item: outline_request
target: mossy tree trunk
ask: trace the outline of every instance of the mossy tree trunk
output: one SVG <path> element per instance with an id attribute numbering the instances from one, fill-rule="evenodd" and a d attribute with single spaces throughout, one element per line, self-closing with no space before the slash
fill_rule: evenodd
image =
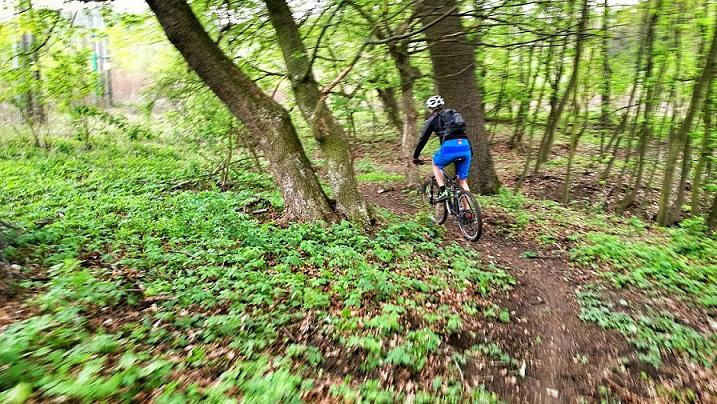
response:
<path id="1" fill-rule="evenodd" d="M 313 135 L 327 160 L 327 176 L 337 202 L 337 210 L 352 222 L 364 227 L 370 225 L 372 221 L 369 205 L 358 190 L 349 141 L 343 129 L 330 111 L 313 73 L 312 64 L 288 5 L 285 0 L 265 0 L 271 24 L 276 32 L 279 46 L 282 52 L 297 104 L 303 116 L 312 129 Z"/>
<path id="2" fill-rule="evenodd" d="M 287 111 L 267 95 L 222 52 L 205 31 L 187 3 L 182 0 L 147 0 L 169 40 L 182 55 L 189 65 L 228 108 L 249 130 L 255 143 L 269 161 L 269 170 L 275 178 L 284 198 L 285 206 L 285 217 L 290 220 L 335 220 L 336 216 L 323 191 L 301 144 Z"/>

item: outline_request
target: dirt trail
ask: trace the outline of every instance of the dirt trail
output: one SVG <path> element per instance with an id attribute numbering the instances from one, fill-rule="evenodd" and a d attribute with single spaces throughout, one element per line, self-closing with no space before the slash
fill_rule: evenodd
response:
<path id="1" fill-rule="evenodd" d="M 565 253 L 558 250 L 539 253 L 544 255 L 534 258 L 525 258 L 524 251 L 537 251 L 534 245 L 504 238 L 499 233 L 499 220 L 488 210 L 484 215 L 486 224 L 483 237 L 479 242 L 471 243 L 461 239 L 457 228 L 450 218 L 446 236 L 468 247 L 477 249 L 486 261 L 504 269 L 516 278 L 517 284 L 509 293 L 499 298 L 499 304 L 511 310 L 511 323 L 497 326 L 492 338 L 520 362 L 525 361 L 524 377 L 497 367 L 493 369 L 465 369 L 464 371 L 482 373 L 477 376 L 485 382 L 490 391 L 495 391 L 504 400 L 514 403 L 551 403 L 578 402 L 582 397 L 590 402 L 599 401 L 598 388 L 611 374 L 620 356 L 629 355 L 631 351 L 626 342 L 618 335 L 581 321 L 578 316 L 579 308 L 574 291 L 592 275 L 570 266 Z M 415 213 L 416 209 L 402 199 L 400 192 L 392 191 L 378 193 L 376 188 L 368 187 L 363 190 L 373 202 L 398 214 Z"/>
<path id="2" fill-rule="evenodd" d="M 502 379 L 497 380 L 489 386 L 510 402 L 542 403 L 575 402 L 581 397 L 596 399 L 597 388 L 614 365 L 618 356 L 629 352 L 629 348 L 623 339 L 596 326 L 582 322 L 578 317 L 579 307 L 575 297 L 575 291 L 580 282 L 574 278 L 586 276 L 569 267 L 564 256 L 558 255 L 532 259 L 521 256 L 524 251 L 534 250 L 533 246 L 495 237 L 488 226 L 486 237 L 474 246 L 487 261 L 507 270 L 517 279 L 518 284 L 501 303 L 515 313 L 513 317 L 517 324 L 504 327 L 505 337 L 514 352 L 513 357 L 525 359 L 526 366 L 525 376 L 514 385 Z"/>

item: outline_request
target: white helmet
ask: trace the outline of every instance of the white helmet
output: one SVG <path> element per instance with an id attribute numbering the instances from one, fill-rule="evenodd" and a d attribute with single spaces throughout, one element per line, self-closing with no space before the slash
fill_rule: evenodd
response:
<path id="1" fill-rule="evenodd" d="M 426 107 L 430 109 L 438 109 L 444 106 L 445 104 L 444 99 L 439 95 L 434 95 L 429 98 L 426 102 Z"/>

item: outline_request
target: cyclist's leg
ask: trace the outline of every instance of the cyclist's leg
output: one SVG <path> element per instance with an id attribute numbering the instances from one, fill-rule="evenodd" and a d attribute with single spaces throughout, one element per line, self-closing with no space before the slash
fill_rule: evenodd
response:
<path id="1" fill-rule="evenodd" d="M 437 183 L 441 187 L 445 186 L 445 182 L 442 171 L 442 168 L 437 165 L 434 163 L 432 163 L 432 170 Z"/>
<path id="2" fill-rule="evenodd" d="M 442 146 L 434 155 L 432 161 L 432 170 L 437 183 L 441 187 L 445 186 L 445 182 L 442 170 L 443 168 L 452 162 L 452 156 L 442 152 Z"/>
<path id="3" fill-rule="evenodd" d="M 467 179 L 457 179 L 457 182 L 461 188 L 467 191 L 470 191 L 468 184 Z"/>
<path id="4" fill-rule="evenodd" d="M 457 182 L 461 188 L 467 191 L 470 191 L 467 180 L 469 174 L 471 159 L 471 154 L 469 149 L 466 153 L 461 153 L 460 158 L 455 161 L 455 165 Z M 464 203 L 463 209 L 468 209 L 467 203 Z"/>
<path id="5" fill-rule="evenodd" d="M 469 151 L 459 154 L 454 163 L 455 165 L 457 181 L 458 183 L 464 190 L 469 191 L 467 180 L 468 179 L 471 161 L 471 155 Z"/>

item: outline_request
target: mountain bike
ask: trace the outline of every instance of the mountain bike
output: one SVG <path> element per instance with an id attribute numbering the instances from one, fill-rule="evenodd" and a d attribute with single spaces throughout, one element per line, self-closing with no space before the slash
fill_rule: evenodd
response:
<path id="1" fill-rule="evenodd" d="M 435 200 L 440 193 L 438 183 L 433 175 L 426 179 L 421 186 L 420 191 L 424 206 L 429 208 L 430 215 L 433 222 L 440 225 L 445 223 L 449 214 L 455 217 L 459 228 L 464 238 L 471 241 L 476 241 L 481 237 L 482 231 L 482 218 L 480 206 L 472 194 L 459 186 L 455 176 L 450 175 L 442 170 L 448 197 L 444 202 Z M 419 160 L 418 164 L 425 164 L 425 161 Z"/>

